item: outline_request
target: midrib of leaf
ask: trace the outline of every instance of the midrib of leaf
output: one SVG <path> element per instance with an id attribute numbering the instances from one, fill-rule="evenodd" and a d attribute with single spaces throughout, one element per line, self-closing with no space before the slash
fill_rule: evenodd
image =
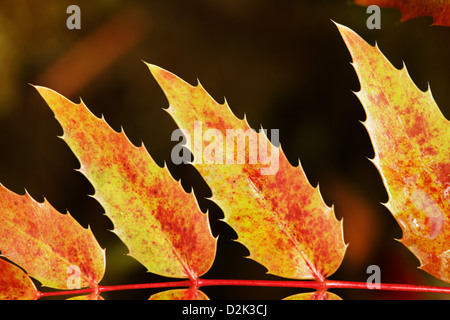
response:
<path id="1" fill-rule="evenodd" d="M 247 174 L 247 179 L 250 183 L 252 187 L 259 195 L 260 199 L 262 199 L 272 216 L 276 217 L 277 224 L 281 230 L 288 238 L 296 250 L 300 255 L 303 259 L 313 275 L 316 281 L 322 282 L 325 277 L 315 268 L 314 268 L 312 263 L 307 257 L 304 252 L 301 248 L 302 248 L 301 242 L 297 241 L 292 235 L 293 234 L 292 229 L 289 225 L 283 222 L 278 213 L 278 210 L 275 210 L 267 199 L 264 194 L 253 182 Z"/>

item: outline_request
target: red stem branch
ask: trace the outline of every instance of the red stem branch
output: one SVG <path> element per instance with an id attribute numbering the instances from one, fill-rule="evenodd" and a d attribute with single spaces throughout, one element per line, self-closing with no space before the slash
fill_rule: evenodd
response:
<path id="1" fill-rule="evenodd" d="M 403 284 L 398 284 L 380 283 L 372 290 L 400 291 L 418 292 L 439 293 L 450 294 L 450 287 L 430 286 L 421 285 Z M 366 282 L 362 282 L 340 281 L 331 281 L 331 280 L 326 283 L 327 288 L 335 288 L 358 289 L 369 289 Z"/>
<path id="2" fill-rule="evenodd" d="M 222 279 L 197 279 L 196 281 L 190 280 L 166 282 L 122 285 L 108 286 L 99 286 L 97 289 L 99 293 L 103 292 L 112 291 L 140 289 L 157 288 L 191 287 L 195 285 L 196 287 L 208 286 L 252 286 L 308 288 L 317 290 L 321 290 L 334 288 L 355 289 L 370 289 L 366 282 L 337 281 L 331 280 L 326 280 L 322 283 L 312 280 L 308 281 L 294 280 L 277 281 L 271 280 L 244 280 Z M 450 287 L 428 286 L 405 284 L 394 284 L 380 283 L 372 290 L 404 291 L 415 292 L 442 293 L 450 295 Z M 68 295 L 89 294 L 94 292 L 97 288 L 80 289 L 63 291 L 47 292 L 39 292 L 39 298 L 44 297 L 64 295 Z"/>

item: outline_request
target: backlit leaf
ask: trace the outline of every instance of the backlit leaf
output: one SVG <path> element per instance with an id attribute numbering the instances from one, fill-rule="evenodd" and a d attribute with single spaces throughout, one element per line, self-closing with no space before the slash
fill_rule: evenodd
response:
<path id="1" fill-rule="evenodd" d="M 152 295 L 149 299 L 150 300 L 209 300 L 209 299 L 204 293 L 199 290 L 195 288 L 191 288 L 189 289 L 176 289 L 163 291 Z"/>
<path id="2" fill-rule="evenodd" d="M 309 183 L 300 165 L 295 167 L 290 164 L 280 148 L 272 147 L 263 132 L 252 135 L 248 123 L 235 117 L 226 102 L 222 105 L 215 102 L 201 86 L 191 86 L 173 74 L 154 65 L 148 65 L 153 75 L 165 93 L 170 103 L 169 112 L 185 135 L 187 143 L 194 156 L 194 165 L 212 189 L 213 195 L 212 199 L 221 207 L 225 215 L 225 221 L 233 227 L 239 236 L 238 240 L 249 249 L 251 258 L 264 265 L 270 273 L 288 278 L 321 279 L 331 274 L 340 266 L 346 247 L 343 241 L 341 222 L 337 221 L 333 210 L 324 203 L 317 188 L 313 188 Z M 240 149 L 234 142 L 244 137 L 247 132 L 250 142 Z M 259 150 L 258 159 L 251 163 L 252 148 L 265 147 L 264 151 Z M 231 130 L 237 136 L 230 142 L 228 151 L 225 145 L 227 137 L 231 137 Z M 240 161 L 239 156 L 245 156 L 244 160 Z"/>
<path id="3" fill-rule="evenodd" d="M 450 26 L 450 0 L 355 0 L 356 4 L 365 6 L 376 5 L 381 7 L 394 8 L 399 9 L 402 13 L 401 22 L 412 18 L 424 16 L 429 16 L 433 17 L 433 25 Z"/>
<path id="4" fill-rule="evenodd" d="M 22 270 L 16 266 L 0 258 L 0 300 L 30 300 L 37 299 L 39 293 L 36 288 L 30 277 Z"/>
<path id="5" fill-rule="evenodd" d="M 102 205 L 115 226 L 114 231 L 128 247 L 131 255 L 143 264 L 150 272 L 169 277 L 194 279 L 208 271 L 215 258 L 216 240 L 212 237 L 207 217 L 199 208 L 193 193 L 186 193 L 179 182 L 173 179 L 166 167 L 162 168 L 155 163 L 143 145 L 136 147 L 128 140 L 123 131 L 119 133 L 115 132 L 105 121 L 92 114 L 83 103 L 75 104 L 50 89 L 37 87 L 39 92 L 53 111 L 64 130 L 63 138 L 80 161 L 81 165 L 80 171 L 89 179 L 95 189 L 95 197 Z"/>
<path id="6" fill-rule="evenodd" d="M 342 300 L 340 297 L 333 293 L 327 291 L 323 293 L 315 292 L 302 293 L 289 296 L 283 299 L 284 300 L 319 300 L 317 299 L 324 300 Z"/>
<path id="7" fill-rule="evenodd" d="M 61 214 L 50 205 L 46 200 L 42 203 L 36 201 L 27 193 L 23 196 L 14 193 L 0 185 L 0 237 L 0 250 L 5 257 L 19 265 L 32 277 L 38 280 L 45 286 L 63 289 L 68 289 L 67 283 L 72 273 L 68 273 L 69 268 L 77 268 L 79 272 L 80 287 L 95 287 L 102 278 L 105 270 L 105 259 L 104 250 L 100 247 L 90 229 L 84 229 L 69 213 Z"/>
<path id="8" fill-rule="evenodd" d="M 102 296 L 97 292 L 94 292 L 88 295 L 79 295 L 66 299 L 67 300 L 104 300 Z"/>
<path id="9" fill-rule="evenodd" d="M 373 47 L 368 44 L 349 28 L 338 25 L 339 30 L 353 58 L 353 64 L 360 80 L 361 90 L 356 93 L 366 112 L 367 118 L 364 123 L 370 135 L 375 151 L 374 163 L 382 175 L 390 199 L 386 205 L 399 223 L 403 232 L 402 243 L 410 249 L 420 260 L 422 269 L 442 280 L 450 282 L 450 122 L 442 115 L 429 90 L 423 92 L 417 88 L 409 76 L 405 67 L 399 71 L 384 57 L 377 47 Z"/>

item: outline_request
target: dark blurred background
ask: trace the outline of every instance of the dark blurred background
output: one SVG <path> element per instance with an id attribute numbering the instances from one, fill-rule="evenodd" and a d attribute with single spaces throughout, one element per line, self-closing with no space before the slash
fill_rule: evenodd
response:
<path id="1" fill-rule="evenodd" d="M 85 177 L 74 169 L 80 165 L 63 140 L 57 138 L 63 131 L 48 107 L 30 83 L 50 87 L 77 103 L 81 98 L 97 116 L 104 115 L 108 123 L 118 131 L 122 126 L 132 142 L 138 146 L 143 141 L 156 163 L 170 162 L 171 133 L 177 126 L 163 109 L 168 106 L 165 96 L 141 60 L 163 67 L 195 85 L 198 79 L 217 102 L 223 102 L 225 97 L 234 113 L 241 118 L 246 115 L 251 126 L 280 130 L 280 141 L 289 160 L 294 164 L 300 159 L 311 185 L 319 185 L 326 204 L 334 206 L 337 218 L 343 218 L 345 241 L 350 244 L 342 266 L 329 279 L 363 281 L 369 277 L 365 270 L 370 264 L 381 267 L 381 282 L 446 285 L 417 268 L 418 260 L 396 240 L 402 237 L 401 231 L 391 214 L 381 203 L 387 201 L 387 195 L 379 173 L 369 160 L 374 154 L 368 134 L 361 123 L 365 118 L 364 110 L 352 91 L 359 91 L 359 83 L 347 49 L 332 20 L 350 27 L 372 45 L 377 42 L 382 52 L 398 69 L 405 63 L 414 82 L 424 91 L 430 85 L 434 98 L 446 117 L 450 119 L 450 28 L 431 26 L 431 17 L 422 17 L 400 23 L 400 11 L 393 9 L 381 9 L 381 30 L 368 30 L 366 8 L 353 5 L 351 1 L 288 1 L 244 0 L 141 1 L 119 0 L 75 1 L 1 0 L 0 9 L 0 183 L 22 195 L 25 188 L 38 202 L 46 198 L 60 212 L 69 211 L 86 228 L 89 224 L 107 255 L 106 274 L 101 284 L 107 285 L 161 281 L 168 280 L 146 272 L 144 267 L 127 255 L 127 249 L 115 235 L 107 230 L 114 227 L 98 203 L 88 195 L 95 192 Z M 214 265 L 203 278 L 279 279 L 267 274 L 264 267 L 244 257 L 249 251 L 235 240 L 237 234 L 219 219 L 224 215 L 215 204 L 206 198 L 211 192 L 192 167 L 176 168 L 168 163 L 173 174 L 187 188 L 194 187 L 203 211 L 209 211 L 213 233 L 219 235 L 217 256 Z M 203 291 L 212 299 L 280 299 L 303 290 L 280 288 L 204 287 Z M 345 289 L 332 291 L 345 299 L 445 299 L 441 295 Z M 158 289 L 104 293 L 106 299 L 146 299 Z M 67 6 L 77 4 L 81 10 L 81 30 L 66 29 Z"/>

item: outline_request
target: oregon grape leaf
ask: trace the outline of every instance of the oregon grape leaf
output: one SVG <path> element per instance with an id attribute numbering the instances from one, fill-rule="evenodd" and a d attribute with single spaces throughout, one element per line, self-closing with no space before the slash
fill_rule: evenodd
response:
<path id="1" fill-rule="evenodd" d="M 83 228 L 69 213 L 61 214 L 49 204 L 45 199 L 43 203 L 36 202 L 28 193 L 22 196 L 11 191 L 0 185 L 0 205 L 2 209 L 0 213 L 0 250 L 4 256 L 23 268 L 30 276 L 38 280 L 45 286 L 63 289 L 67 289 L 68 269 L 74 266 L 80 270 L 80 287 L 95 287 L 102 278 L 105 270 L 105 258 L 104 251 L 99 245 L 90 229 Z"/>
<path id="2" fill-rule="evenodd" d="M 103 207 L 108 217 L 113 221 L 115 229 L 113 230 L 128 247 L 131 255 L 145 266 L 150 272 L 169 277 L 195 279 L 209 270 L 215 258 L 216 240 L 211 233 L 207 216 L 201 212 L 193 193 L 186 193 L 180 183 L 171 177 L 167 167 L 161 168 L 153 160 L 143 145 L 136 147 L 131 143 L 123 132 L 117 133 L 102 119 L 98 118 L 88 110 L 84 103 L 74 104 L 61 95 L 47 88 L 37 87 L 39 92 L 53 111 L 64 130 L 63 138 L 81 163 L 80 171 L 89 179 L 95 189 L 95 197 Z"/>
<path id="3" fill-rule="evenodd" d="M 0 258 L 0 300 L 33 300 L 39 298 L 39 293 L 31 279 L 25 272 L 18 267 Z"/>
<path id="4" fill-rule="evenodd" d="M 188 145 L 194 156 L 194 165 L 214 192 L 212 198 L 224 211 L 225 221 L 233 227 L 238 235 L 238 240 L 249 249 L 251 258 L 264 265 L 270 273 L 287 278 L 310 279 L 321 279 L 330 275 L 338 268 L 343 258 L 346 248 L 343 240 L 342 225 L 335 217 L 333 208 L 328 207 L 323 201 L 318 190 L 310 185 L 300 164 L 296 168 L 290 164 L 281 149 L 271 145 L 263 132 L 253 134 L 246 120 L 240 120 L 231 111 L 227 103 L 221 105 L 212 99 L 201 85 L 192 86 L 168 71 L 153 65 L 148 65 L 151 72 L 163 90 L 171 105 L 167 110 L 183 132 Z M 246 136 L 251 141 L 239 150 L 237 142 L 225 147 L 225 140 L 231 136 L 232 130 L 236 141 Z M 267 148 L 251 163 L 251 150 L 256 145 Z"/>
<path id="5" fill-rule="evenodd" d="M 394 8 L 399 9 L 402 14 L 401 21 L 409 20 L 416 17 L 427 16 L 433 17 L 433 25 L 450 26 L 450 0 L 355 0 L 356 4 L 365 6 L 372 5 L 376 5 L 381 7 Z"/>
<path id="6" fill-rule="evenodd" d="M 102 296 L 96 291 L 95 291 L 88 295 L 77 295 L 67 299 L 68 300 L 104 300 Z"/>
<path id="7" fill-rule="evenodd" d="M 401 242 L 411 250 L 419 259 L 423 270 L 444 281 L 450 282 L 450 128 L 450 123 L 443 115 L 434 100 L 429 89 L 425 92 L 418 89 L 410 77 L 405 67 L 400 70 L 396 69 L 384 56 L 379 49 L 368 44 L 354 32 L 345 26 L 338 25 L 339 30 L 351 54 L 354 67 L 360 80 L 361 88 L 356 94 L 364 107 L 367 117 L 364 124 L 368 131 L 375 151 L 373 162 L 381 174 L 389 196 L 386 205 L 402 228 L 403 234 Z"/>
<path id="8" fill-rule="evenodd" d="M 324 300 L 342 300 L 340 297 L 333 293 L 327 291 L 322 293 L 318 292 L 311 292 L 295 294 L 287 297 L 282 300 L 319 300 L 317 299 Z"/>
<path id="9" fill-rule="evenodd" d="M 149 299 L 150 300 L 209 300 L 209 298 L 201 291 L 196 288 L 191 288 L 187 289 L 176 289 L 163 291 L 152 295 Z"/>

